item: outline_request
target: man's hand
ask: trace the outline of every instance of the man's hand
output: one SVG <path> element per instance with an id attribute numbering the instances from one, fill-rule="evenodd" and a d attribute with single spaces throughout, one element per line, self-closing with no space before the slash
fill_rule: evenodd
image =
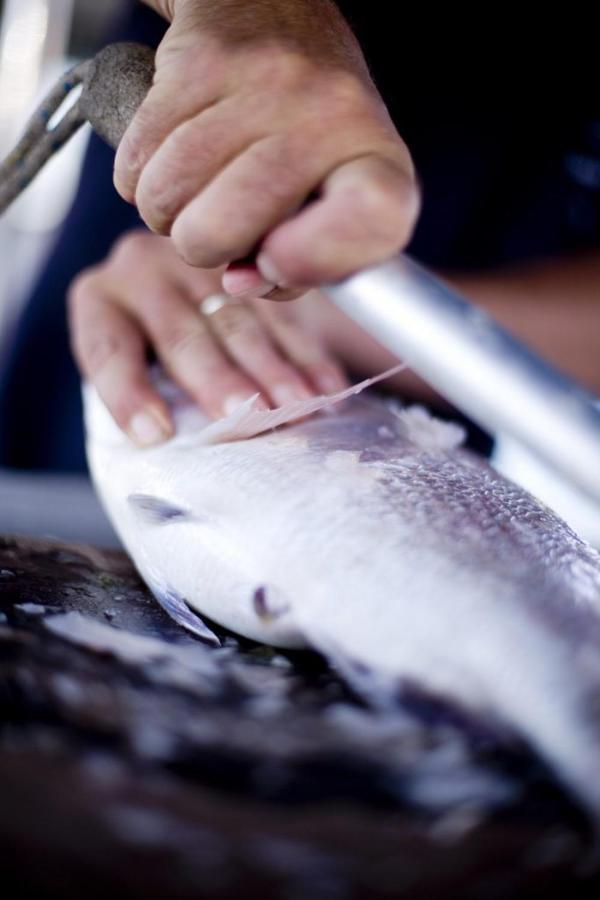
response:
<path id="1" fill-rule="evenodd" d="M 166 405 L 148 380 L 146 349 L 150 345 L 172 378 L 210 415 L 216 417 L 227 413 L 253 394 L 260 393 L 258 406 L 263 408 L 342 389 L 347 383 L 340 367 L 295 315 L 296 304 L 272 304 L 265 300 L 226 304 L 208 316 L 201 313 L 202 301 L 219 293 L 222 270 L 206 271 L 190 268 L 177 257 L 170 240 L 139 231 L 122 237 L 104 263 L 81 274 L 72 285 L 69 298 L 71 337 L 74 353 L 84 376 L 93 383 L 118 424 L 141 446 L 162 442 L 172 434 L 172 425 Z"/>
<path id="2" fill-rule="evenodd" d="M 335 280 L 388 257 L 407 243 L 418 212 L 418 196 L 411 159 L 370 79 L 362 54 L 346 23 L 330 0 L 145 0 L 173 22 L 157 51 L 155 83 L 122 141 L 116 158 L 115 183 L 123 198 L 136 203 L 144 221 L 154 232 L 171 236 L 180 255 L 191 265 L 206 268 L 222 267 L 257 252 L 259 275 L 253 266 L 238 266 L 224 274 L 224 289 L 235 295 L 267 294 L 274 288 L 303 288 Z"/>

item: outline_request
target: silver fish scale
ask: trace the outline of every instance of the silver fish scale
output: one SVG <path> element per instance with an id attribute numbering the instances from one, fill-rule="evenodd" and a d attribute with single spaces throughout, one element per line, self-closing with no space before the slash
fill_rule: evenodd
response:
<path id="1" fill-rule="evenodd" d="M 549 510 L 459 446 L 460 430 L 416 410 L 394 411 L 374 397 L 352 399 L 337 414 L 323 414 L 250 439 L 210 445 L 201 441 L 202 417 L 182 417 L 182 439 L 149 451 L 135 451 L 120 434 L 95 425 L 102 415 L 97 398 L 87 401 L 90 458 L 95 479 L 111 516 L 143 577 L 184 598 L 195 610 L 249 637 L 282 646 L 309 644 L 329 658 L 352 685 L 374 703 L 409 683 L 473 713 L 498 719 L 531 742 L 571 789 L 600 817 L 600 725 L 595 718 L 600 685 L 600 557 Z M 157 522 L 146 509 L 187 510 Z M 154 495 L 154 501 L 138 504 L 137 519 L 127 500 L 134 496 Z M 259 589 L 261 604 L 253 603 Z"/>
<path id="2" fill-rule="evenodd" d="M 451 540 L 455 552 L 471 556 L 475 548 L 479 562 L 502 564 L 502 557 L 509 557 L 515 564 L 515 550 L 522 555 L 522 567 L 528 569 L 537 562 L 560 579 L 567 573 L 570 590 L 575 569 L 582 588 L 587 580 L 590 596 L 600 593 L 600 556 L 583 542 L 564 522 L 520 488 L 496 473 L 483 461 L 466 451 L 424 451 L 406 439 L 394 419 L 386 419 L 386 410 L 379 407 L 367 429 L 349 413 L 339 417 L 335 431 L 335 450 L 360 450 L 359 466 L 372 468 L 377 474 L 377 482 L 386 490 L 385 506 L 416 524 L 426 526 L 428 534 Z M 331 425 L 326 418 L 289 429 L 309 436 L 309 450 L 326 455 L 331 452 L 332 440 Z M 396 425 L 393 436 L 383 439 L 376 433 L 383 420 Z"/>
<path id="3" fill-rule="evenodd" d="M 452 556 L 457 565 L 496 572 L 500 578 L 522 583 L 528 597 L 528 610 L 538 614 L 567 640 L 571 634 L 574 644 L 589 640 L 600 653 L 600 555 L 583 541 L 555 514 L 517 486 L 496 473 L 481 459 L 464 450 L 424 452 L 410 446 L 397 428 L 395 438 L 368 445 L 360 457 L 360 465 L 373 468 L 378 474 L 378 483 L 385 491 L 386 515 L 392 512 L 420 529 L 418 540 Z M 359 428 L 350 426 L 344 434 L 358 436 Z M 576 630 L 565 630 L 565 624 L 575 625 L 574 619 L 578 620 Z M 325 429 L 328 425 L 322 420 L 314 425 Z M 382 498 L 372 498 L 374 506 Z M 353 445 L 352 441 L 344 441 L 344 446 Z"/>

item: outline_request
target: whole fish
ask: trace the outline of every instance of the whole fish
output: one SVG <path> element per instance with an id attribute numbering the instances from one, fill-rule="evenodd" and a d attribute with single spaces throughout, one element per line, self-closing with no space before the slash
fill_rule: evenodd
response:
<path id="1" fill-rule="evenodd" d="M 374 703 L 386 703 L 408 686 L 445 700 L 525 738 L 596 817 L 600 815 L 600 556 L 549 510 L 463 447 L 460 427 L 434 419 L 422 407 L 398 408 L 369 393 L 347 399 L 353 390 L 272 411 L 255 411 L 250 400 L 228 418 L 213 424 L 167 379 L 157 381 L 171 408 L 177 435 L 165 445 L 137 450 L 119 430 L 90 386 L 84 392 L 90 468 L 102 501 L 134 563 L 160 603 L 182 624 L 206 640 L 219 642 L 194 611 L 248 637 L 284 647 L 311 646 L 329 658 L 358 690 Z M 339 400 L 334 410 L 306 415 Z"/>

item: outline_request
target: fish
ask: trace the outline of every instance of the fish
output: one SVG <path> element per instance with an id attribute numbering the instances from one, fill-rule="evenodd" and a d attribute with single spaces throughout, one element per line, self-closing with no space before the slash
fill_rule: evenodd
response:
<path id="1" fill-rule="evenodd" d="M 175 620 L 209 644 L 220 642 L 203 617 L 254 640 L 281 647 L 310 647 L 325 656 L 354 690 L 375 707 L 386 708 L 415 690 L 528 743 L 595 820 L 600 823 L 600 555 L 551 511 L 464 446 L 464 431 L 457 424 L 436 418 L 423 408 L 388 401 L 370 389 L 376 378 L 331 396 L 302 401 L 274 410 L 255 410 L 252 397 L 226 418 L 212 422 L 162 373 L 152 375 L 174 418 L 176 435 L 164 445 L 139 449 L 120 431 L 90 384 L 83 388 L 89 467 L 99 496 L 132 561 L 156 598 Z"/>

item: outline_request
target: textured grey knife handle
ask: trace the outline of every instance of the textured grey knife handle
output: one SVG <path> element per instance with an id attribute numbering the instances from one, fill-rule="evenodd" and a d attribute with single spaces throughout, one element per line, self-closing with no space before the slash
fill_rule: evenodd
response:
<path id="1" fill-rule="evenodd" d="M 0 165 L 0 215 L 23 192 L 50 158 L 64 145 L 87 119 L 96 132 L 116 149 L 126 129 L 152 84 L 154 73 L 154 51 L 143 45 L 132 43 L 120 43 L 107 46 L 92 59 L 79 64 L 60 78 L 30 118 L 22 138 L 14 149 Z M 62 104 L 81 85 L 82 91 L 78 101 L 61 116 Z"/>
<path id="2" fill-rule="evenodd" d="M 115 150 L 135 113 L 146 96 L 152 84 L 155 68 L 155 53 L 149 47 L 134 43 L 119 43 L 107 46 L 91 61 L 88 75 L 84 80 L 83 92 L 79 101 L 80 110 L 96 132 Z"/>

